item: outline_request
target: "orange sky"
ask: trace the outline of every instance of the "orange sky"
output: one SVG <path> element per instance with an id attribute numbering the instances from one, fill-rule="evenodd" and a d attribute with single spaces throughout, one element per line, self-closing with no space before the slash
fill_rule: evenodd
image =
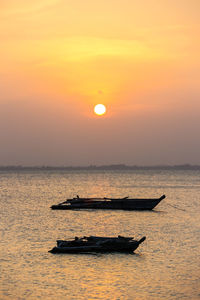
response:
<path id="1" fill-rule="evenodd" d="M 0 2 L 0 130 L 0 165 L 13 164 L 39 165 L 43 164 L 56 165 L 76 165 L 121 163 L 134 164 L 159 164 L 200 163 L 198 129 L 200 125 L 200 28 L 199 24 L 200 14 L 200 2 L 196 0 L 142 0 L 138 1 L 118 0 L 102 1 L 90 0 L 63 1 L 53 0 L 9 0 Z M 93 106 L 98 103 L 104 103 L 107 107 L 107 115 L 98 117 L 93 114 Z"/>

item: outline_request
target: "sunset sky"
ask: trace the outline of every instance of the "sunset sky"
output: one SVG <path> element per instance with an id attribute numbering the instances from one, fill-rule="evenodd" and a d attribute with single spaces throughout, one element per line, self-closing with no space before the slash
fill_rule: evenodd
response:
<path id="1" fill-rule="evenodd" d="M 62 165 L 71 166 L 97 164 L 95 165 L 124 163 L 132 165 L 185 164 L 183 163 L 200 164 L 200 0 L 194 0 L 69 0 L 0 0 L 0 165 Z M 101 116 L 94 115 L 94 106 L 99 103 L 105 104 L 107 111 L 105 115 Z"/>

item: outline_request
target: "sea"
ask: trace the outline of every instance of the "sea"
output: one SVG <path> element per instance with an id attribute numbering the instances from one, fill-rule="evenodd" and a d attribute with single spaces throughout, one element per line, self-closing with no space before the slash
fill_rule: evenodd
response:
<path id="1" fill-rule="evenodd" d="M 0 296 L 0 300 L 15 299 L 21 300 L 34 299 L 124 299 L 150 300 L 155 299 L 200 299 L 200 170 L 160 169 L 108 170 L 22 169 L 0 170 Z M 146 239 L 133 254 L 114 253 L 100 254 L 95 253 L 79 254 L 52 254 L 47 252 L 54 247 L 57 239 L 67 239 L 89 235 L 104 236 L 116 236 L 121 235 L 138 239 L 146 235 Z M 153 211 L 93 210 L 51 210 L 50 206 L 64 201 L 77 195 L 81 197 L 116 197 L 157 198 L 164 194 L 167 195 Z"/>

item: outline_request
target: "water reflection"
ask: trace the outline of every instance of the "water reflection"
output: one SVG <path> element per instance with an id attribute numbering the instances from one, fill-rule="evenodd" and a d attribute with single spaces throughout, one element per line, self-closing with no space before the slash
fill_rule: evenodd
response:
<path id="1" fill-rule="evenodd" d="M 164 172 L 152 173 L 148 171 L 143 173 L 131 172 L 121 174 L 112 172 L 105 173 L 41 172 L 4 173 L 1 178 L 0 202 L 1 216 L 1 248 L 0 299 L 131 299 L 197 299 L 199 294 L 199 268 L 198 260 L 200 249 L 199 195 L 200 189 L 198 185 L 199 173 Z M 82 196 L 107 196 L 120 197 L 125 195 L 141 197 L 145 196 L 152 197 L 164 194 L 167 186 L 167 197 L 153 212 L 111 211 L 79 211 L 53 211 L 48 208 L 53 204 L 64 201 L 66 197 L 71 198 L 78 193 Z M 53 255 L 47 252 L 54 246 L 57 239 L 66 239 L 84 235 L 115 236 L 120 235 L 140 238 L 146 234 L 147 239 L 136 251 L 136 255 L 120 254 Z M 195 189 L 190 187 L 194 185 Z"/>

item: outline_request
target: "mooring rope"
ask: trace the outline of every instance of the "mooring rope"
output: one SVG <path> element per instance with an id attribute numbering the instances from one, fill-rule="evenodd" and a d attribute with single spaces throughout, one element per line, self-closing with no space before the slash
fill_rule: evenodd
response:
<path id="1" fill-rule="evenodd" d="M 172 205 L 168 203 L 167 202 L 168 205 L 174 208 L 179 210 L 184 211 L 186 212 L 187 210 L 180 208 L 174 205 Z"/>

